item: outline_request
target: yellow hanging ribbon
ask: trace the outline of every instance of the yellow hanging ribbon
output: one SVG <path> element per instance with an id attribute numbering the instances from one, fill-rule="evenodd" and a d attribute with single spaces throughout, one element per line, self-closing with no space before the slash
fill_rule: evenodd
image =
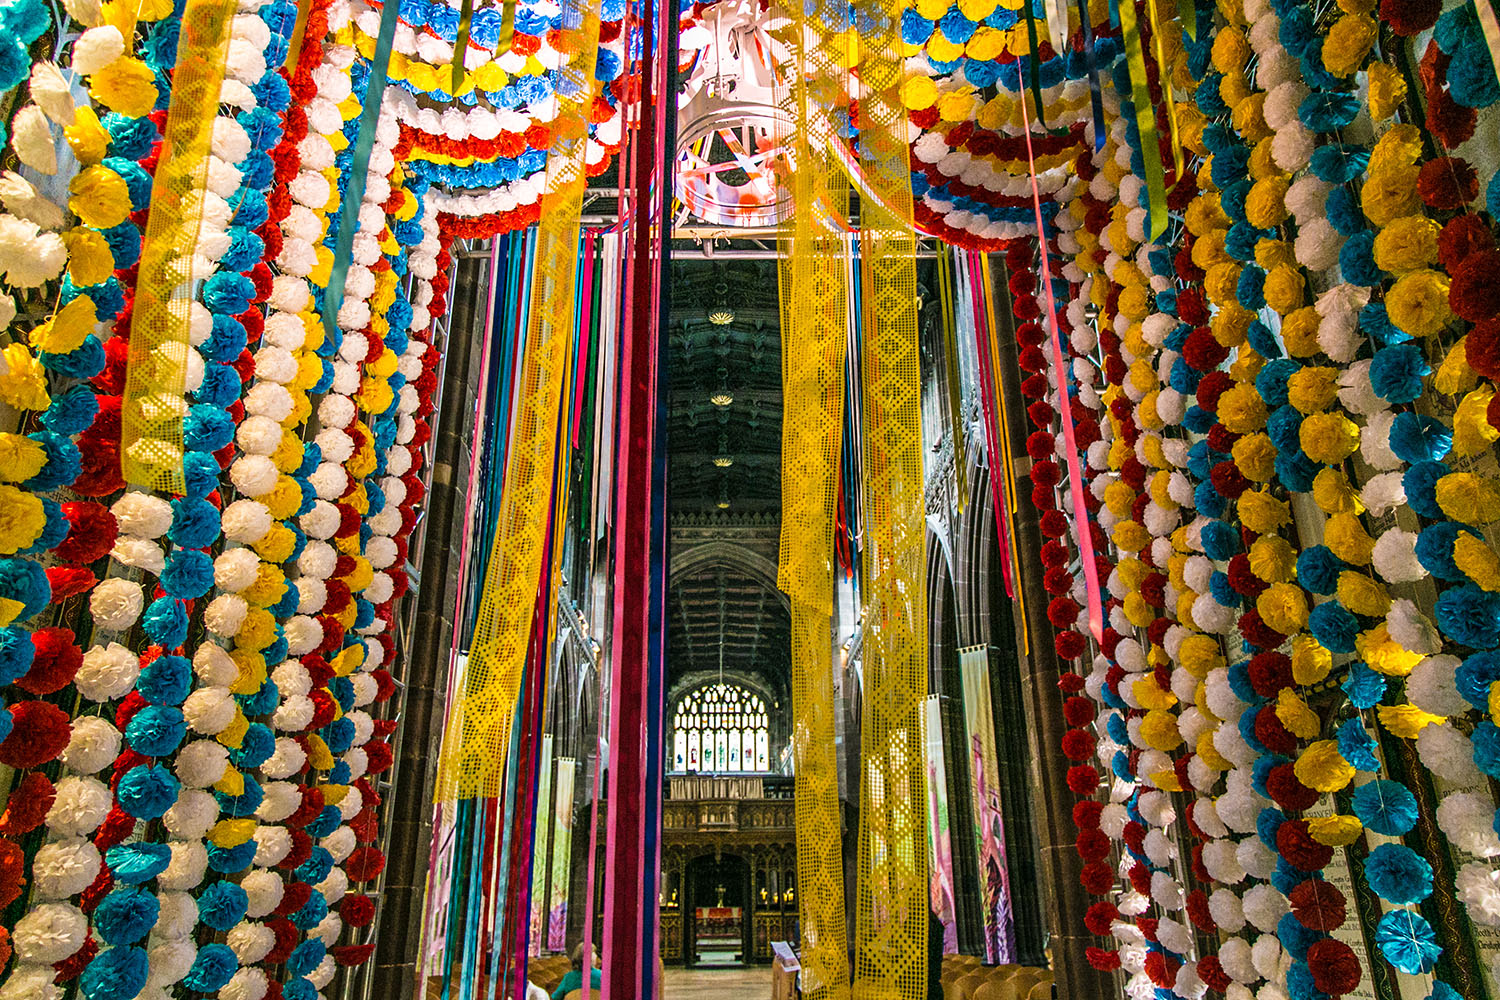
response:
<path id="1" fill-rule="evenodd" d="M 1144 163 L 1145 180 L 1149 204 L 1149 241 L 1155 241 L 1165 232 L 1167 217 L 1166 194 L 1154 111 L 1149 88 L 1134 0 L 1119 0 L 1117 6 L 1129 73 L 1140 147 Z"/>
<path id="2" fill-rule="evenodd" d="M 1179 127 L 1174 94 L 1170 78 L 1170 71 L 1158 19 L 1156 0 L 1146 0 L 1158 68 L 1158 78 L 1164 97 L 1169 126 L 1169 134 L 1174 168 L 1172 184 L 1167 186 L 1168 191 L 1182 178 L 1184 170 L 1183 151 L 1179 136 Z"/>
<path id="3" fill-rule="evenodd" d="M 182 16 L 174 81 L 140 258 L 121 415 L 121 460 L 123 477 L 128 484 L 175 494 L 183 493 L 183 444 L 190 310 L 195 282 L 208 275 L 195 273 L 192 265 L 202 225 L 211 140 L 227 56 L 231 22 L 238 5 L 232 0 L 189 0 Z"/>
<path id="4" fill-rule="evenodd" d="M 312 0 L 299 0 L 297 17 L 289 41 L 287 53 L 283 65 L 290 74 L 295 72 L 303 45 L 308 20 L 311 12 Z"/>

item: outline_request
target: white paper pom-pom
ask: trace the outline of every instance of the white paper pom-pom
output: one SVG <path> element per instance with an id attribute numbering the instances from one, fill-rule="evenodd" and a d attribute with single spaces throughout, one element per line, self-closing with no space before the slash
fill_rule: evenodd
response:
<path id="1" fill-rule="evenodd" d="M 1500 840 L 1492 826 L 1495 810 L 1487 795 L 1482 796 L 1469 792 L 1460 792 L 1443 796 L 1438 805 L 1436 818 L 1439 826 L 1451 841 L 1462 850 L 1481 858 L 1489 858 L 1500 855 Z"/>
<path id="2" fill-rule="evenodd" d="M 88 920 L 79 908 L 68 903 L 44 903 L 30 910 L 18 920 L 11 934 L 11 942 L 16 956 L 20 961 L 49 964 L 63 961 L 75 954 L 84 943 L 88 932 Z"/>
<path id="3" fill-rule="evenodd" d="M 171 506 L 166 500 L 139 492 L 127 492 L 111 506 L 120 534 L 143 538 L 156 538 L 166 533 L 171 526 L 173 514 Z"/>
<path id="4" fill-rule="evenodd" d="M 1376 541 L 1372 553 L 1372 565 L 1381 578 L 1390 583 L 1408 583 L 1423 579 L 1428 575 L 1416 554 L 1417 534 L 1397 528 L 1387 529 Z"/>
<path id="5" fill-rule="evenodd" d="M 161 941 L 185 938 L 192 934 L 196 926 L 198 915 L 197 903 L 192 896 L 182 892 L 166 892 L 158 894 L 159 912 L 158 920 L 151 934 L 155 940 Z"/>
<path id="6" fill-rule="evenodd" d="M 265 925 L 249 921 L 243 921 L 230 929 L 226 937 L 226 943 L 234 952 L 242 965 L 251 965 L 261 961 L 275 945 L 275 934 Z"/>
<path id="7" fill-rule="evenodd" d="M 223 777 L 228 766 L 228 751 L 223 745 L 211 740 L 197 740 L 188 743 L 179 750 L 175 763 L 176 774 L 184 786 L 191 788 L 205 788 L 216 783 Z"/>
<path id="8" fill-rule="evenodd" d="M 196 944 L 190 939 L 180 938 L 162 942 L 150 948 L 148 954 L 150 974 L 148 980 L 148 986 L 164 989 L 180 981 L 190 970 L 197 954 Z"/>
<path id="9" fill-rule="evenodd" d="M 1218 926 L 1230 934 L 1236 933 L 1246 925 L 1240 897 L 1228 888 L 1218 888 L 1211 893 L 1208 900 L 1210 912 Z"/>
<path id="10" fill-rule="evenodd" d="M 1466 864 L 1456 873 L 1455 882 L 1458 897 L 1464 904 L 1470 917 L 1480 923 L 1492 927 L 1500 927 L 1500 871 L 1478 861 Z"/>
<path id="11" fill-rule="evenodd" d="M 271 868 L 287 857 L 291 850 L 292 842 L 289 832 L 282 826 L 260 825 L 253 836 L 257 845 L 253 863 L 260 868 Z"/>
<path id="12" fill-rule="evenodd" d="M 262 456 L 270 456 L 281 443 L 283 435 L 283 427 L 278 423 L 262 416 L 247 416 L 241 423 L 236 432 L 236 440 L 242 451 L 249 455 Z"/>
<path id="13" fill-rule="evenodd" d="M 332 981 L 337 972 L 337 966 L 331 955 L 325 955 L 323 959 L 315 969 L 309 973 L 307 978 L 318 989 L 323 989 Z"/>
<path id="14" fill-rule="evenodd" d="M 276 422 L 284 421 L 291 413 L 294 407 L 293 401 L 289 392 L 284 386 L 269 382 L 257 382 L 245 395 L 244 402 L 247 413 L 265 416 Z"/>
<path id="15" fill-rule="evenodd" d="M 44 900 L 64 899 L 80 893 L 91 884 L 98 875 L 102 862 L 100 853 L 93 843 L 78 837 L 67 837 L 60 840 L 45 844 L 39 848 L 32 862 L 32 885 L 37 898 Z"/>
<path id="16" fill-rule="evenodd" d="M 210 736 L 220 733 L 235 720 L 237 707 L 228 687 L 206 686 L 193 691 L 184 702 L 183 713 L 188 725 L 193 731 Z"/>
<path id="17" fill-rule="evenodd" d="M 310 540 L 297 560 L 298 568 L 303 575 L 326 580 L 332 573 L 337 561 L 337 552 L 326 542 Z"/>
<path id="18" fill-rule="evenodd" d="M 121 745 L 121 735 L 117 729 L 103 718 L 96 716 L 83 716 L 73 720 L 68 744 L 60 755 L 61 762 L 71 770 L 83 774 L 93 774 L 112 763 L 119 753 Z"/>
<path id="19" fill-rule="evenodd" d="M 236 490 L 245 496 L 259 498 L 270 492 L 276 485 L 279 473 L 275 465 L 266 453 L 241 455 L 230 467 L 230 479 Z"/>
<path id="20" fill-rule="evenodd" d="M 296 658 L 283 661 L 274 668 L 271 675 L 277 686 L 278 690 L 283 697 L 308 694 L 311 689 L 311 678 L 306 668 Z"/>
<path id="21" fill-rule="evenodd" d="M 292 815 L 302 803 L 301 795 L 297 786 L 285 781 L 270 781 L 262 784 L 264 796 L 261 806 L 256 810 L 256 817 L 266 823 L 278 823 Z"/>
<path id="22" fill-rule="evenodd" d="M 1378 471 L 1394 471 L 1402 468 L 1404 463 L 1389 448 L 1389 438 L 1390 430 L 1396 414 L 1389 410 L 1383 410 L 1368 416 L 1365 430 L 1360 434 L 1360 447 L 1361 455 L 1370 466 Z"/>
<path id="23" fill-rule="evenodd" d="M 340 867 L 334 867 L 327 878 L 314 886 L 315 891 L 320 893 L 328 903 L 335 904 L 344 896 L 349 887 L 349 880 L 347 875 Z"/>
<path id="24" fill-rule="evenodd" d="M 1473 747 L 1470 739 L 1447 722 L 1425 725 L 1417 735 L 1416 743 L 1419 756 L 1423 764 L 1438 777 L 1459 787 L 1470 787 L 1484 783 L 1484 777 L 1473 761 Z"/>
<path id="25" fill-rule="evenodd" d="M 378 686 L 373 678 L 364 673 L 357 673 L 349 677 L 354 690 L 354 704 L 358 707 L 363 707 L 372 704 L 378 692 Z"/>
<path id="26" fill-rule="evenodd" d="M 320 499 L 330 501 L 335 500 L 347 493 L 349 486 L 348 474 L 342 466 L 325 461 L 309 476 L 309 480 Z"/>
<path id="27" fill-rule="evenodd" d="M 290 695 L 284 699 L 282 703 L 273 713 L 272 722 L 276 729 L 286 732 L 300 732 L 309 726 L 315 714 L 315 707 L 311 699 L 303 695 Z"/>
<path id="28" fill-rule="evenodd" d="M 331 503 L 320 499 L 315 501 L 312 509 L 298 519 L 302 529 L 311 539 L 326 540 L 334 535 L 340 526 L 341 519 L 338 509 Z M 323 455 L 328 456 L 326 450 Z"/>
<path id="29" fill-rule="evenodd" d="M 238 666 L 223 648 L 213 643 L 202 643 L 194 653 L 193 664 L 194 673 L 203 685 L 226 687 L 234 683 L 239 674 Z"/>
<path id="30" fill-rule="evenodd" d="M 73 43 L 71 67 L 75 74 L 86 76 L 94 74 L 122 56 L 125 50 L 125 41 L 120 30 L 110 25 L 87 29 Z"/>
<path id="31" fill-rule="evenodd" d="M 283 384 L 291 383 L 298 374 L 298 362 L 288 350 L 272 344 L 266 344 L 256 351 L 254 356 L 256 377 Z"/>
<path id="32" fill-rule="evenodd" d="M 1242 906 L 1245 917 L 1253 926 L 1264 933 L 1273 933 L 1280 918 L 1291 910 L 1285 897 L 1271 885 L 1263 883 L 1252 887 L 1243 894 Z"/>
<path id="33" fill-rule="evenodd" d="M 54 983 L 58 972 L 50 965 L 17 963 L 12 969 L 10 976 L 0 986 L 0 1000 L 58 1000 L 63 996 L 62 989 Z M 81 0 L 70 0 L 75 4 Z"/>
<path id="34" fill-rule="evenodd" d="M 160 545 L 154 541 L 126 536 L 119 536 L 111 551 L 112 558 L 126 566 L 140 569 L 153 574 L 159 575 L 165 564 L 165 555 Z"/>
<path id="35" fill-rule="evenodd" d="M 1455 673 L 1461 661 L 1456 656 L 1443 654 L 1425 657 L 1413 670 L 1406 680 L 1405 692 L 1408 699 L 1420 709 L 1444 717 L 1464 714 L 1471 707 L 1456 688 Z"/>
<path id="36" fill-rule="evenodd" d="M 353 420 L 355 416 L 355 408 L 353 402 L 347 396 L 331 394 L 324 397 L 318 408 L 318 420 L 325 427 L 343 428 L 348 426 Z"/>
<path id="37" fill-rule="evenodd" d="M 157 877 L 158 883 L 163 889 L 187 891 L 197 887 L 202 882 L 207 870 L 208 858 L 206 848 L 201 841 L 175 841 L 170 843 L 171 859 L 166 869 Z"/>
<path id="38" fill-rule="evenodd" d="M 286 737 L 276 739 L 275 751 L 262 765 L 261 770 L 267 777 L 278 780 L 288 778 L 300 771 L 306 762 L 306 753 L 296 741 Z M 298 731 L 306 728 L 304 724 Z"/>
<path id="39" fill-rule="evenodd" d="M 225 508 L 221 520 L 221 526 L 225 536 L 230 540 L 244 544 L 250 544 L 260 541 L 270 529 L 273 520 L 268 509 L 258 501 L 247 499 L 242 499 L 234 502 Z"/>
<path id="40" fill-rule="evenodd" d="M 263 1000 L 268 990 L 268 983 L 265 972 L 259 968 L 249 967 L 243 958 L 242 963 L 245 967 L 239 968 L 218 993 L 219 1000 Z"/>
<path id="41" fill-rule="evenodd" d="M 296 611 L 302 615 L 316 615 L 322 610 L 327 601 L 327 588 L 323 580 L 315 577 L 307 576 L 301 576 L 294 581 L 298 589 L 299 603 Z"/>
<path id="42" fill-rule="evenodd" d="M 138 621 L 144 606 L 144 596 L 140 584 L 123 578 L 113 577 L 101 581 L 94 589 L 90 597 L 90 610 L 96 627 L 107 631 L 120 632 L 130 629 Z"/>
<path id="43" fill-rule="evenodd" d="M 309 937 L 322 939 L 327 947 L 331 947 L 336 944 L 344 926 L 339 914 L 335 909 L 309 931 Z M 330 880 L 326 880 L 317 887 L 321 893 L 324 887 L 332 884 L 332 874 Z M 337 897 L 329 898 L 325 893 L 325 899 L 331 904 L 337 901 Z M 334 873 L 342 874 L 335 868 Z M 343 882 L 347 887 L 347 877 Z"/>
<path id="44" fill-rule="evenodd" d="M 247 917 L 258 919 L 267 916 L 280 904 L 285 886 L 277 872 L 255 869 L 246 874 L 240 882 L 241 887 L 246 891 L 249 901 Z"/>
<path id="45" fill-rule="evenodd" d="M 1284 953 L 1279 941 L 1274 934 L 1265 933 L 1258 936 L 1252 946 L 1252 963 L 1263 978 L 1279 978 L 1281 974 L 1280 964 Z"/>
<path id="46" fill-rule="evenodd" d="M 246 548 L 233 548 L 223 552 L 214 561 L 214 578 L 216 587 L 228 592 L 238 592 L 250 586 L 256 581 L 261 560 L 253 550 Z"/>
<path id="47" fill-rule="evenodd" d="M 1361 492 L 1361 499 L 1373 514 L 1383 514 L 1406 503 L 1403 475 L 1399 472 L 1388 472 L 1376 475 L 1366 482 Z"/>
<path id="48" fill-rule="evenodd" d="M 245 599 L 235 594 L 219 594 L 205 607 L 204 618 L 205 628 L 214 635 L 229 639 L 237 634 L 249 610 L 249 606 Z"/>
<path id="49" fill-rule="evenodd" d="M 355 817 L 363 808 L 362 794 L 358 786 L 350 785 L 347 792 L 338 804 L 342 820 L 347 823 Z"/>
<path id="50" fill-rule="evenodd" d="M 79 691 L 84 697 L 94 701 L 104 702 L 122 698 L 130 691 L 140 673 L 140 664 L 137 656 L 124 646 L 110 641 L 107 645 L 95 645 L 85 652 L 74 682 Z"/>
<path id="51" fill-rule="evenodd" d="M 298 615 L 288 620 L 284 628 L 284 632 L 289 655 L 296 656 L 306 655 L 317 649 L 323 641 L 323 626 L 314 618 L 303 615 Z"/>
<path id="52" fill-rule="evenodd" d="M 361 597 L 378 606 L 390 600 L 394 594 L 394 583 L 390 575 L 382 571 L 378 571 L 373 574 L 371 581 L 361 593 Z"/>
<path id="53" fill-rule="evenodd" d="M 56 782 L 54 801 L 46 816 L 47 829 L 54 835 L 87 836 L 95 831 L 104 820 L 112 804 L 111 792 L 104 783 L 92 777 L 68 776 Z"/>
<path id="54" fill-rule="evenodd" d="M 1297 261 L 1311 271 L 1325 271 L 1337 263 L 1339 253 L 1345 240 L 1326 219 L 1321 217 L 1312 219 L 1300 228 L 1294 244 L 1294 255 Z"/>
<path id="55" fill-rule="evenodd" d="M 1215 881 L 1227 885 L 1234 885 L 1244 880 L 1246 874 L 1238 858 L 1235 842 L 1224 839 L 1215 839 L 1206 843 L 1201 854 L 1203 864 Z"/>
<path id="56" fill-rule="evenodd" d="M 185 789 L 171 808 L 167 810 L 163 820 L 169 832 L 174 836 L 183 840 L 202 839 L 218 820 L 218 804 L 212 795 L 200 789 Z"/>

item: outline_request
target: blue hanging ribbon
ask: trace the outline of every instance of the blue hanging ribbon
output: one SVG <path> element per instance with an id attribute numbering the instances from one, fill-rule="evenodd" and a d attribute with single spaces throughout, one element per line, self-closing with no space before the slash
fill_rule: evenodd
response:
<path id="1" fill-rule="evenodd" d="M 399 3 L 395 0 L 385 0 L 382 9 L 379 32 L 361 116 L 358 136 L 354 149 L 348 185 L 340 205 L 339 229 L 327 288 L 323 298 L 322 319 L 329 336 L 337 336 L 337 316 L 343 301 L 345 283 L 352 253 L 352 242 L 358 221 L 359 208 L 362 203 L 369 163 L 377 129 L 383 93 L 386 84 L 394 34 L 399 20 Z"/>
<path id="2" fill-rule="evenodd" d="M 1091 95 L 1091 102 L 1094 130 L 1094 147 L 1096 153 L 1102 151 L 1106 140 L 1106 130 L 1100 80 L 1095 50 L 1095 44 L 1088 7 L 1088 0 L 1078 0 L 1078 8 L 1080 16 L 1084 55 Z"/>

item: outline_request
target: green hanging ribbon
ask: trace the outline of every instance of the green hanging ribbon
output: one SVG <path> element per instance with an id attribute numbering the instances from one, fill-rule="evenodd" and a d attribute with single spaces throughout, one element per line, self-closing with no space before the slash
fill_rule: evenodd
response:
<path id="1" fill-rule="evenodd" d="M 1195 42 L 1198 40 L 1197 14 L 1195 0 L 1177 0 L 1179 17 L 1188 38 Z"/>
<path id="2" fill-rule="evenodd" d="M 1039 37 L 1033 5 L 1033 0 L 1023 0 L 1030 48 L 1030 57 L 1024 60 L 1029 71 L 1029 88 L 1035 101 L 1037 122 L 1046 132 L 1045 110 L 1043 104 L 1039 79 L 1040 58 L 1039 53 Z M 1021 98 L 1024 102 L 1024 93 Z"/>
<path id="3" fill-rule="evenodd" d="M 367 90 L 362 107 L 359 130 L 353 153 L 348 185 L 340 204 L 339 226 L 328 283 L 323 299 L 322 317 L 324 327 L 330 336 L 336 336 L 338 315 L 343 301 L 345 280 L 351 259 L 353 238 L 363 197 L 371 154 L 376 135 L 383 93 L 386 84 L 394 34 L 399 20 L 399 3 L 395 0 L 385 0 L 382 9 L 378 38 L 371 66 Z"/>
<path id="4" fill-rule="evenodd" d="M 1164 173 L 1157 131 L 1154 106 L 1151 101 L 1144 57 L 1134 0 L 1120 0 L 1117 6 L 1123 37 L 1139 139 L 1139 150 L 1143 157 L 1149 204 L 1149 241 L 1154 242 L 1164 233 L 1168 217 Z"/>
<path id="5" fill-rule="evenodd" d="M 464 59 L 468 46 L 470 35 L 474 0 L 463 0 L 453 56 L 450 93 L 456 97 L 462 84 L 464 69 Z"/>

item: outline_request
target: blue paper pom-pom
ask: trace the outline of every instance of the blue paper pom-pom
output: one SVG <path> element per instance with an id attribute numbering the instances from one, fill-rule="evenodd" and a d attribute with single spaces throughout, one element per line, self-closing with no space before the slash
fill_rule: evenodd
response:
<path id="1" fill-rule="evenodd" d="M 151 892 L 131 887 L 118 887 L 109 892 L 94 910 L 93 917 L 95 929 L 107 945 L 129 945 L 141 940 L 156 924 L 160 910 L 159 902 Z"/>
<path id="2" fill-rule="evenodd" d="M 1452 448 L 1452 432 L 1445 424 L 1433 417 L 1406 410 L 1396 416 L 1390 429 L 1389 444 L 1392 452 L 1405 463 L 1411 464 L 1423 461 L 1435 461 L 1443 459 Z"/>
<path id="3" fill-rule="evenodd" d="M 275 749 L 275 736 L 268 727 L 260 723 L 251 723 L 241 742 L 241 746 L 230 750 L 230 760 L 237 768 L 252 769 L 258 767 L 270 757 Z"/>
<path id="4" fill-rule="evenodd" d="M 187 727 L 182 711 L 176 707 L 147 705 L 132 717 L 125 730 L 125 738 L 131 749 L 144 756 L 153 757 L 164 757 L 173 753 L 186 737 Z"/>
<path id="5" fill-rule="evenodd" d="M 1453 582 L 1467 580 L 1466 576 L 1456 563 L 1453 556 L 1456 540 L 1463 534 L 1477 534 L 1469 526 L 1450 521 L 1441 521 L 1423 529 L 1419 535 L 1415 548 L 1417 559 L 1426 570 L 1438 579 Z"/>
<path id="6" fill-rule="evenodd" d="M 1327 936 L 1320 931 L 1309 929 L 1298 920 L 1295 914 L 1288 912 L 1282 915 L 1277 924 L 1276 935 L 1282 946 L 1293 958 L 1299 961 L 1305 959 L 1307 950 L 1311 945 Z"/>
<path id="7" fill-rule="evenodd" d="M 134 688 L 150 705 L 180 705 L 186 698 L 191 688 L 192 678 L 191 665 L 185 657 L 174 655 L 161 655 L 142 669 Z"/>
<path id="8" fill-rule="evenodd" d="M 153 643 L 167 649 L 176 649 L 186 642 L 189 619 L 183 603 L 171 597 L 162 597 L 154 600 L 147 607 L 141 618 L 141 627 Z"/>
<path id="9" fill-rule="evenodd" d="M 218 539 L 221 528 L 221 519 L 218 509 L 207 500 L 182 498 L 172 501 L 173 517 L 168 536 L 172 542 L 187 549 L 203 549 L 213 544 Z"/>
<path id="10" fill-rule="evenodd" d="M 140 884 L 155 878 L 168 867 L 171 860 L 171 848 L 165 843 L 135 842 L 108 848 L 105 860 L 115 881 L 121 884 Z"/>
<path id="11" fill-rule="evenodd" d="M 1378 923 L 1375 934 L 1376 942 L 1387 961 L 1399 970 L 1412 975 L 1425 974 L 1432 969 L 1443 950 L 1427 920 L 1413 910 L 1397 909 L 1386 913 Z"/>
<path id="12" fill-rule="evenodd" d="M 1431 895 L 1432 888 L 1432 869 L 1430 864 L 1405 845 L 1387 842 L 1375 847 L 1366 858 L 1364 864 L 1365 875 L 1371 889 L 1385 900 L 1398 904 L 1417 903 Z"/>
<path id="13" fill-rule="evenodd" d="M 295 977 L 285 983 L 282 990 L 283 1000 L 317 1000 L 320 995 L 310 980 L 305 977 Z"/>
<path id="14" fill-rule="evenodd" d="M 236 696 L 246 716 L 268 715 L 275 711 L 280 699 L 280 692 L 274 680 L 268 678 L 253 695 Z"/>
<path id="15" fill-rule="evenodd" d="M 202 993 L 215 994 L 226 985 L 239 967 L 235 953 L 226 944 L 207 944 L 200 948 L 190 970 L 181 982 L 187 989 Z"/>
<path id="16" fill-rule="evenodd" d="M 232 442 L 235 428 L 233 416 L 226 410 L 204 404 L 191 405 L 183 426 L 184 446 L 189 449 L 202 452 L 212 452 L 220 450 Z"/>
<path id="17" fill-rule="evenodd" d="M 1376 394 L 1392 403 L 1409 403 L 1420 397 L 1422 390 L 1422 379 L 1432 371 L 1421 349 L 1414 344 L 1404 343 L 1385 347 L 1375 352 L 1369 372 L 1372 388 Z"/>
<path id="18" fill-rule="evenodd" d="M 214 795 L 224 816 L 228 818 L 237 818 L 248 817 L 254 814 L 264 800 L 264 790 L 252 776 L 244 775 L 244 791 L 238 796 L 232 796 L 225 792 L 216 790 Z"/>
<path id="19" fill-rule="evenodd" d="M 145 987 L 150 972 L 146 949 L 136 946 L 120 946 L 106 949 L 94 957 L 84 969 L 79 978 L 79 987 L 86 1000 L 133 1000 Z"/>
<path id="20" fill-rule="evenodd" d="M 183 600 L 194 600 L 207 594 L 214 586 L 214 572 L 213 561 L 206 551 L 195 549 L 176 549 L 167 556 L 164 568 L 159 576 L 160 585 L 169 596 Z"/>
<path id="21" fill-rule="evenodd" d="M 286 963 L 287 971 L 294 976 L 306 976 L 311 974 L 323 960 L 327 952 L 326 946 L 321 938 L 315 937 L 301 943 L 294 948 Z"/>
<path id="22" fill-rule="evenodd" d="M 34 645 L 29 632 L 19 628 L 7 627 L 0 630 L 0 684 L 8 684 L 25 675 L 32 665 L 34 657 Z"/>
<path id="23" fill-rule="evenodd" d="M 1490 687 L 1496 680 L 1500 680 L 1500 653 L 1492 652 L 1479 652 L 1466 658 L 1455 672 L 1455 685 L 1460 694 L 1475 708 L 1487 712 Z"/>
<path id="24" fill-rule="evenodd" d="M 99 409 L 97 398 L 94 392 L 85 385 L 75 385 L 52 395 L 50 405 L 41 418 L 43 425 L 51 432 L 59 435 L 70 436 L 80 433 L 91 425 Z"/>
<path id="25" fill-rule="evenodd" d="M 1471 583 L 1449 589 L 1439 596 L 1435 605 L 1435 616 L 1439 629 L 1454 641 L 1474 649 L 1492 649 L 1500 644 L 1500 594 L 1488 593 Z"/>
<path id="26" fill-rule="evenodd" d="M 1449 467 L 1443 463 L 1435 461 L 1424 461 L 1412 465 L 1403 476 L 1403 489 L 1406 494 L 1408 505 L 1419 515 L 1440 521 L 1446 517 L 1436 499 L 1436 486 L 1439 480 L 1451 473 Z"/>
<path id="27" fill-rule="evenodd" d="M 337 806 L 327 806 L 304 828 L 310 836 L 320 839 L 329 835 L 338 829 L 342 819 Z M 329 810 L 332 810 L 335 815 L 329 816 Z M 316 882 L 321 881 L 321 877 L 312 881 Z"/>
<path id="28" fill-rule="evenodd" d="M 23 621 L 42 611 L 51 601 L 51 587 L 43 567 L 36 562 L 26 559 L 5 558 L 0 560 L 0 596 L 22 604 L 22 609 L 16 618 L 17 622 Z"/>
<path id="29" fill-rule="evenodd" d="M 1349 564 L 1339 558 L 1325 545 L 1320 544 L 1303 550 L 1297 558 L 1296 569 L 1297 582 L 1310 592 L 1321 595 L 1327 595 L 1335 592 L 1339 574 L 1349 568 Z"/>
<path id="30" fill-rule="evenodd" d="M 1384 676 L 1372 670 L 1361 661 L 1350 664 L 1348 675 L 1340 687 L 1350 699 L 1351 704 L 1360 709 L 1370 708 L 1379 703 L 1383 697 L 1386 689 L 1386 680 Z"/>
<path id="31" fill-rule="evenodd" d="M 1389 836 L 1402 836 L 1414 827 L 1418 813 L 1417 802 L 1412 793 L 1401 784 L 1387 779 L 1379 779 L 1359 786 L 1352 795 L 1352 811 L 1365 827 L 1378 834 Z"/>
<path id="32" fill-rule="evenodd" d="M 1308 629 L 1324 648 L 1335 653 L 1351 653 L 1355 651 L 1355 638 L 1360 630 L 1358 619 L 1334 600 L 1317 605 L 1312 609 L 1308 619 Z"/>
<path id="33" fill-rule="evenodd" d="M 232 874 L 243 871 L 252 864 L 258 843 L 252 839 L 232 848 L 223 848 L 211 842 L 207 843 L 208 865 L 211 870 L 223 874 Z"/>
<path id="34" fill-rule="evenodd" d="M 248 905 L 247 891 L 233 883 L 221 880 L 208 885 L 199 896 L 197 902 L 200 922 L 216 931 L 227 932 L 244 918 Z"/>
<path id="35" fill-rule="evenodd" d="M 1223 521 L 1209 521 L 1202 529 L 1201 538 L 1204 551 L 1210 560 L 1227 561 L 1239 551 L 1241 539 L 1238 530 Z"/>
<path id="36" fill-rule="evenodd" d="M 320 846 L 313 846 L 311 850 L 308 859 L 296 868 L 295 874 L 298 879 L 315 885 L 327 878 L 334 864 L 331 854 L 324 848 Z"/>
<path id="37" fill-rule="evenodd" d="M 125 773 L 117 787 L 116 798 L 121 808 L 134 818 L 147 820 L 160 818 L 177 800 L 181 785 L 175 776 L 163 765 L 153 764 L 149 765 L 138 765 Z"/>
<path id="38" fill-rule="evenodd" d="M 1363 723 L 1357 716 L 1344 722 L 1338 727 L 1336 741 L 1340 753 L 1351 766 L 1363 771 L 1377 771 L 1380 767 L 1380 761 L 1375 755 L 1377 745 Z"/>
<path id="39" fill-rule="evenodd" d="M 321 893 L 314 892 L 303 907 L 290 916 L 290 920 L 298 929 L 309 930 L 327 917 L 329 910 L 328 903 Z"/>
<path id="40" fill-rule="evenodd" d="M 1490 720 L 1486 719 L 1477 724 L 1471 736 L 1473 746 L 1472 757 L 1476 766 L 1483 772 L 1491 777 L 1500 778 L 1500 727 L 1496 727 Z"/>

